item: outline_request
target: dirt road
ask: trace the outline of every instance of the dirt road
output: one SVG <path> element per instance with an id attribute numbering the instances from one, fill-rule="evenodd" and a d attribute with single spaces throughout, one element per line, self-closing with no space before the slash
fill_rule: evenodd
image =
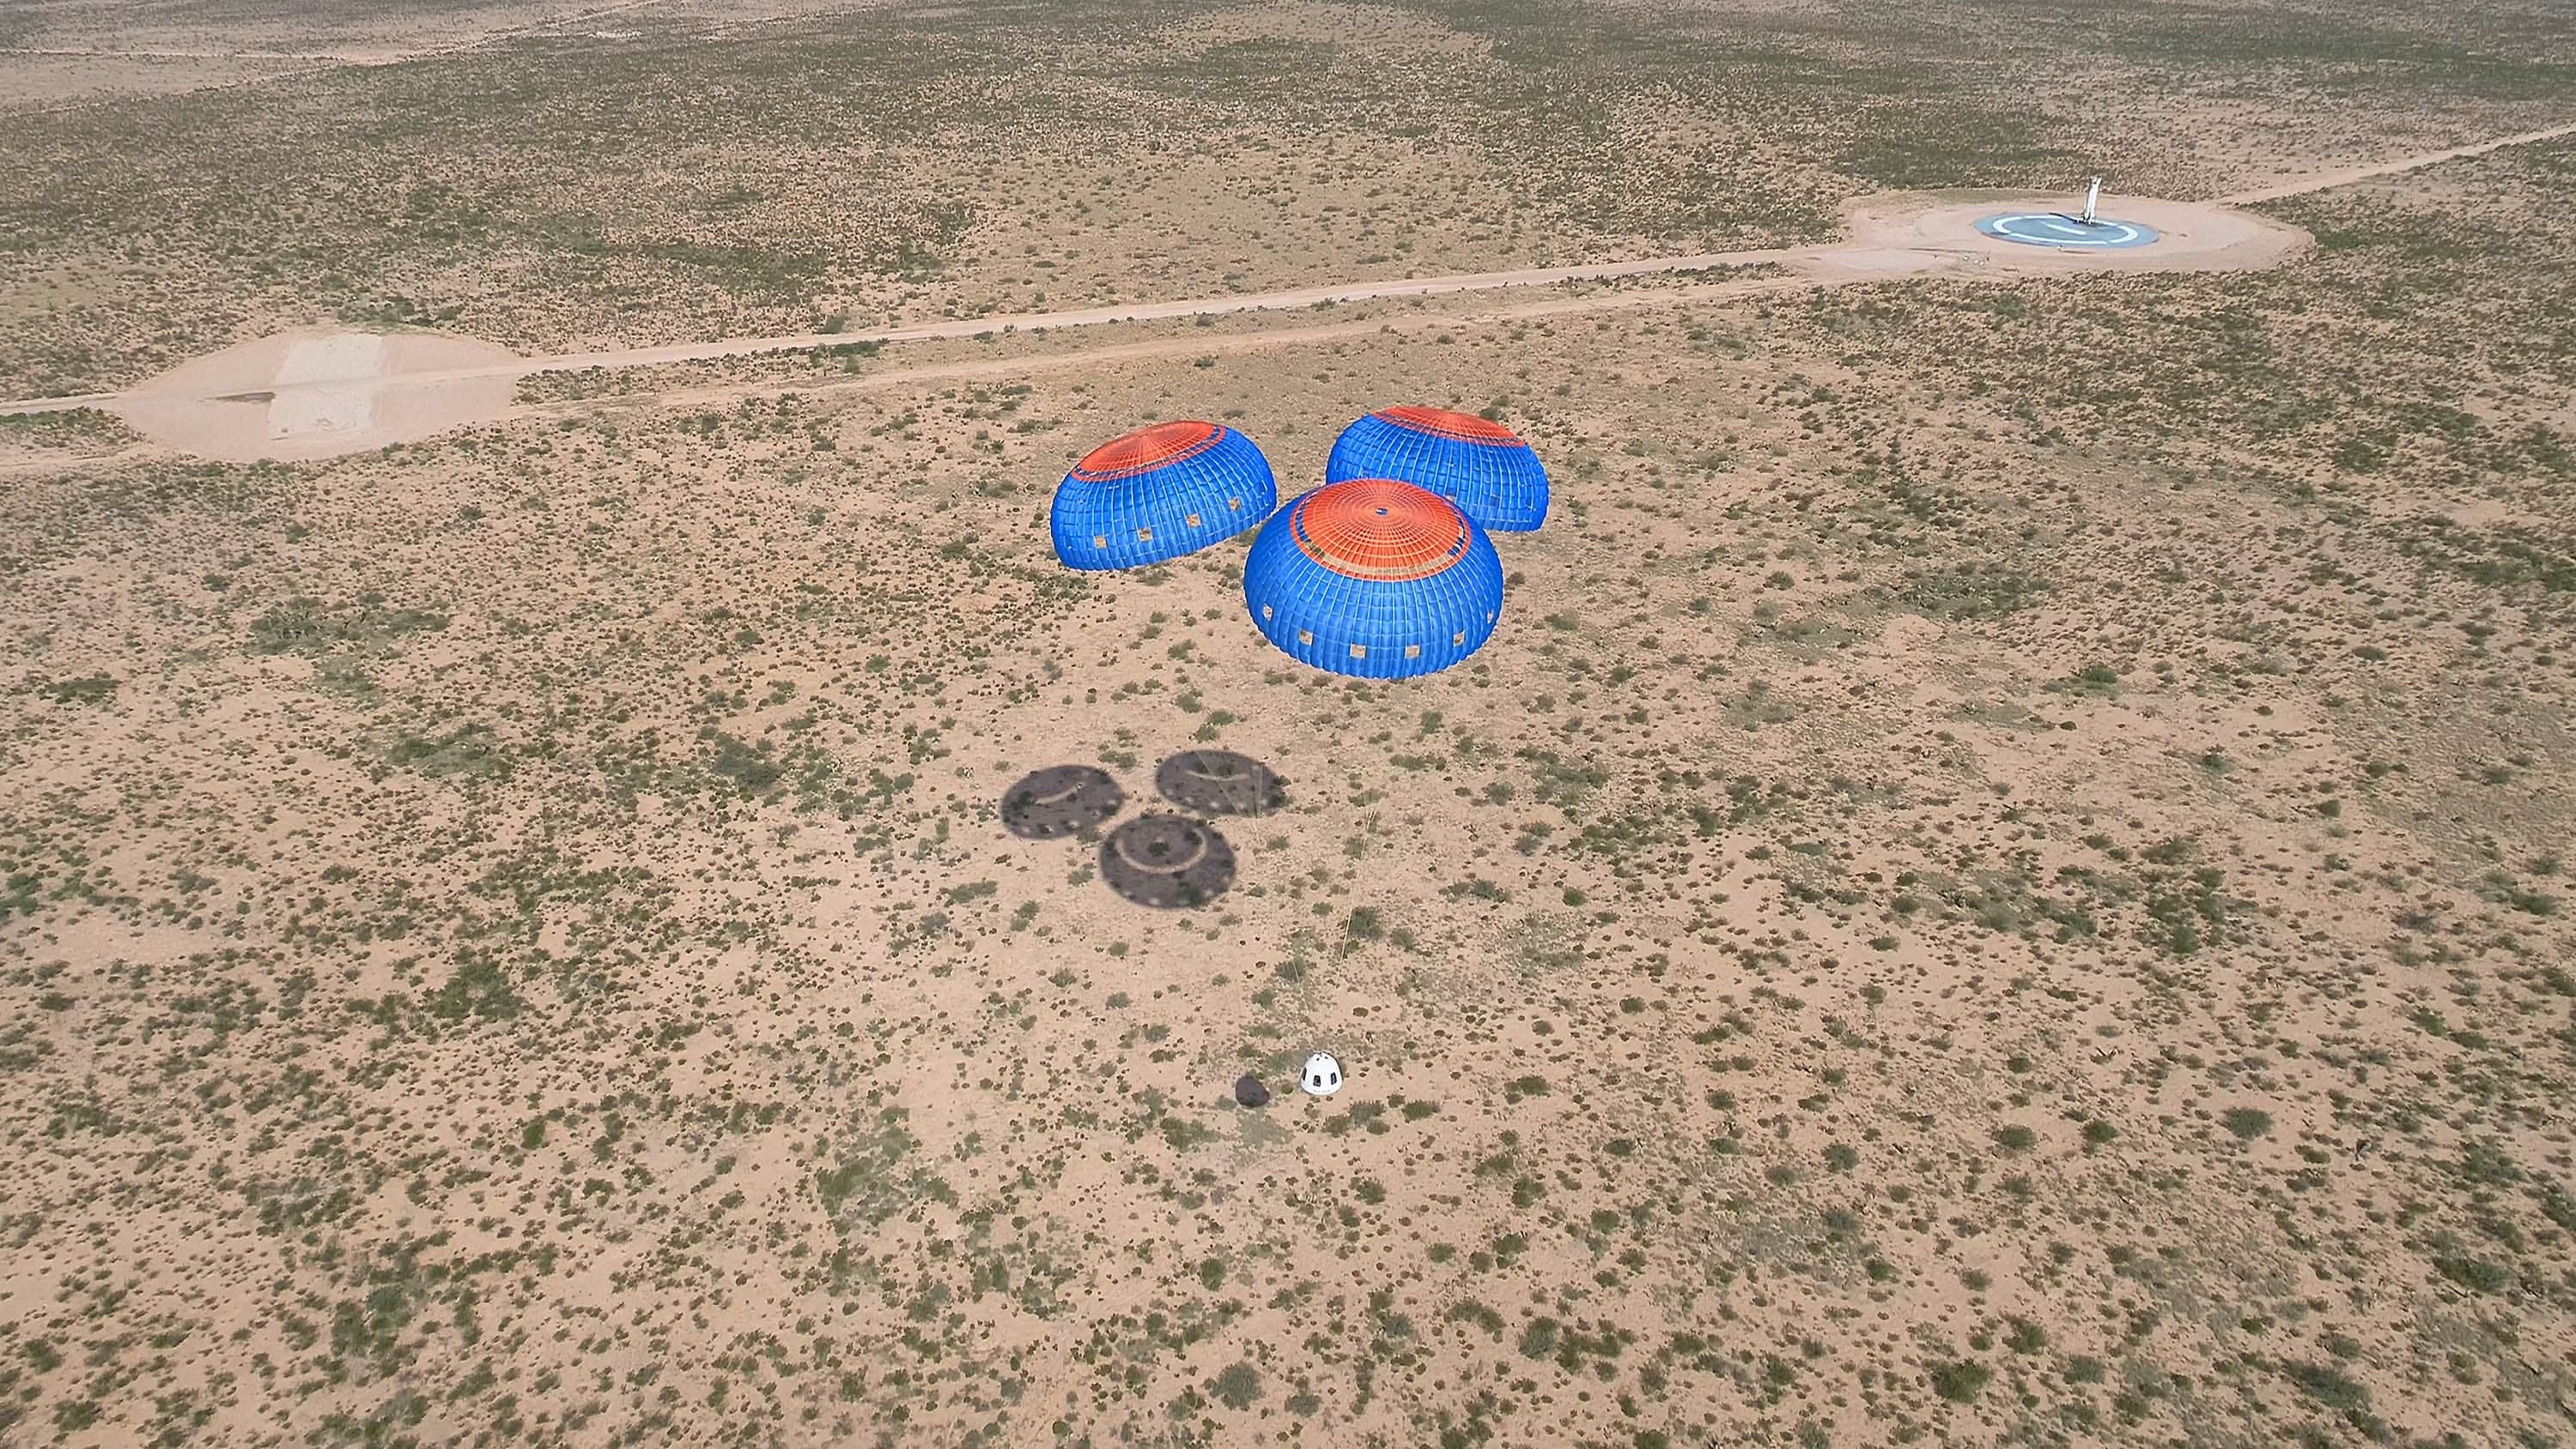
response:
<path id="1" fill-rule="evenodd" d="M 2447 161 L 2471 157 L 2506 148 L 2576 135 L 2576 121 L 2550 128 L 2482 141 L 2434 152 L 2316 174 L 2268 187 L 2231 194 L 2216 199 L 2216 205 L 2242 206 L 2312 193 L 2382 176 L 2398 174 Z"/>
<path id="2" fill-rule="evenodd" d="M 522 358 L 455 338 L 451 348 L 420 341 L 362 350 L 379 370 L 280 371 L 279 356 L 352 351 L 330 334 L 264 339 L 190 363 L 124 392 L 0 402 L 0 415 L 98 407 L 179 452 L 229 459 L 311 459 L 364 451 L 510 415 L 509 392 L 519 379 L 541 374 L 707 362 L 824 348 L 1046 333 L 1135 322 L 1313 309 L 1362 302 L 1752 270 L 1764 275 L 1725 279 L 1725 291 L 1840 284 L 1931 273 L 2046 274 L 2107 270 L 2248 268 L 2274 264 L 2306 242 L 2302 232 L 2236 208 L 2576 133 L 2570 124 L 2317 175 L 2203 204 L 2113 197 L 2111 211 L 2157 228 L 2158 243 L 2133 250 L 2083 255 L 2017 245 L 1979 234 L 1974 219 L 1995 207 L 2073 208 L 2076 198 L 1974 192 L 1865 197 L 1847 207 L 1845 238 L 1832 243 L 1494 272 L 1371 280 L 1279 291 L 923 322 L 858 332 L 784 334 Z M 1228 351 L 1307 344 L 1342 331 L 1341 324 L 1321 323 L 1236 338 L 1134 343 L 1052 355 L 879 372 L 834 386 L 880 386 L 995 370 L 1053 370 L 1089 358 L 1151 355 L 1167 348 Z M 1615 293 L 1496 313 L 1626 305 L 1633 294 Z"/>
<path id="3" fill-rule="evenodd" d="M 1972 229 L 1952 227 L 1945 234 L 1898 237 L 1852 235 L 1840 241 L 1795 248 L 1756 249 L 1569 266 L 1346 283 L 1273 292 L 950 320 L 862 332 L 786 334 L 526 359 L 510 365 L 518 375 L 718 360 L 857 343 L 890 344 L 1178 318 L 1306 309 L 1323 305 L 1731 269 L 1773 264 L 1834 275 L 1834 280 L 1926 269 L 1962 254 L 1986 255 L 2041 269 L 2065 258 L 1973 235 Z M 2181 229 L 2178 214 L 2283 198 L 2575 133 L 2576 122 L 2561 126 L 2324 174 L 2197 207 L 2126 199 L 2131 211 L 2146 207 L 2165 213 L 2168 236 Z M 2191 241 L 2181 236 L 2182 247 L 2070 259 L 2111 267 L 2170 263 Z M 1908 252 L 1922 263 L 1914 268 L 1891 265 L 1890 251 Z M 2076 196 L 2028 199 L 2074 207 Z M 1872 214 L 1866 203 L 1854 215 Z"/>

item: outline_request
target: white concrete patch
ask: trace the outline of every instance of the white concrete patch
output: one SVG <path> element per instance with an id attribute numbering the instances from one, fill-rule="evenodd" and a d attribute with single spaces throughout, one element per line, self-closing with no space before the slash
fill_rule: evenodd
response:
<path id="1" fill-rule="evenodd" d="M 295 340 L 280 363 L 267 419 L 268 437 L 282 440 L 311 434 L 361 432 L 372 426 L 378 380 L 386 371 L 386 338 L 379 334 L 342 334 Z"/>
<path id="2" fill-rule="evenodd" d="M 267 336 L 181 365 L 114 400 L 111 410 L 149 438 L 200 456 L 234 461 L 311 459 L 342 456 L 424 438 L 460 426 L 488 422 L 506 414 L 522 368 L 504 348 L 477 340 L 407 330 L 387 333 L 316 332 Z"/>
<path id="3" fill-rule="evenodd" d="M 378 378 L 385 372 L 386 336 L 373 333 L 352 333 L 295 339 L 280 363 L 274 384 L 280 389 L 303 383 L 346 381 Z"/>

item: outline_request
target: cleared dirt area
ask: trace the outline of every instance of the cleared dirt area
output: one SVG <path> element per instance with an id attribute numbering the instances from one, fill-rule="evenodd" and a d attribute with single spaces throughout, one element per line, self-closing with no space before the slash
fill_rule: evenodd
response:
<path id="1" fill-rule="evenodd" d="M 145 436 L 192 455 L 232 461 L 293 460 L 338 456 L 426 438 L 458 426 L 497 418 L 511 399 L 515 377 L 507 351 L 472 339 L 418 332 L 301 334 L 268 338 L 188 363 L 126 395 L 95 403 Z"/>
<path id="2" fill-rule="evenodd" d="M 2082 206 L 2082 196 L 2030 197 L 1987 192 L 1867 198 L 1853 204 L 1847 216 L 1851 239 L 1845 246 L 1816 252 L 1804 259 L 1817 274 L 1852 273 L 1857 281 L 1886 275 L 1905 259 L 1922 259 L 1912 270 L 1964 265 L 1983 271 L 2041 275 L 2095 275 L 2107 271 L 2230 271 L 2276 266 L 2313 241 L 2301 230 L 2255 213 L 2206 204 L 2117 196 L 2104 198 L 2103 215 L 2153 226 L 2159 236 L 2151 245 L 2096 254 L 2013 242 L 1982 234 L 1975 224 L 1982 218 L 2015 211 L 2074 213 Z M 2429 163 L 2391 163 L 2391 174 Z"/>
<path id="3" fill-rule="evenodd" d="M 1354 303 L 1768 267 L 1782 269 L 1776 287 L 1866 281 L 1955 269 L 2034 274 L 2242 268 L 2276 263 L 2304 242 L 2303 233 L 2255 215 L 2186 203 L 2121 198 L 2122 213 L 2156 225 L 2161 235 L 2151 247 L 2094 256 L 2056 252 L 1984 237 L 1973 223 L 2001 208 L 2067 208 L 2069 198 L 1993 194 L 1877 197 L 1852 206 L 1849 241 L 1828 245 L 1330 285 L 1272 293 L 961 319 L 881 330 L 746 338 L 520 359 L 490 345 L 424 333 L 322 334 L 262 340 L 178 368 L 127 394 L 0 405 L 0 413 L 34 407 L 99 406 L 154 440 L 188 454 L 232 460 L 321 458 L 357 452 L 502 418 L 521 378 L 546 373 L 642 368 L 821 350 L 1262 312 L 1293 312 Z M 301 365 L 336 348 L 352 360 Z"/>

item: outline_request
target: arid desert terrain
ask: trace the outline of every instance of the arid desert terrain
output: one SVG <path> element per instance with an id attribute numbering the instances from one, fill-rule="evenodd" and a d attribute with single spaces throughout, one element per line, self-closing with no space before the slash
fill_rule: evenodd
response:
<path id="1" fill-rule="evenodd" d="M 1480 3 L 112 5 L 61 0 L 0 16 L 0 1093 L 0 1444 L 1455 1446 L 2576 1446 L 2576 24 L 2559 4 Z M 1241 538 L 1159 568 L 1076 574 L 1050 551 L 1047 504 L 1074 459 L 1142 422 L 1201 417 L 1241 429 L 1299 492 L 1352 417 L 1402 401 L 1484 412 L 1531 441 L 1554 484 L 1546 528 L 1500 536 L 1507 605 L 1490 644 L 1444 674 L 1372 683 L 1306 669 L 1251 627 Z M 1105 770 L 1129 819 L 1159 809 L 1157 766 L 1193 748 L 1249 755 L 1284 781 L 1261 814 L 1220 816 L 1232 884 L 1198 906 L 1138 906 L 1102 878 L 1102 829 L 1034 840 L 1004 828 L 1005 792 L 1044 766 Z M 1979 237 L 1998 208 L 2074 205 L 2091 174 L 2155 246 L 2076 257 Z M 1348 1073 L 1329 1099 L 1294 1089 L 1311 1051 Z"/>

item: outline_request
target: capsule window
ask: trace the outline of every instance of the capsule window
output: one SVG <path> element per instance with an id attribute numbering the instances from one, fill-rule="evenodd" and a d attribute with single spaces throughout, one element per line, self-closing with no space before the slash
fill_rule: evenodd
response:
<path id="1" fill-rule="evenodd" d="M 1407 644 L 1404 649 L 1404 658 L 1413 659 L 1420 657 L 1422 647 L 1418 644 Z"/>
<path id="2" fill-rule="evenodd" d="M 1365 659 L 1368 650 L 1364 644 L 1355 643 L 1349 646 L 1349 656 L 1354 659 Z"/>
<path id="3" fill-rule="evenodd" d="M 1314 637 L 1312 631 L 1307 629 L 1299 629 L 1298 638 L 1301 645 L 1311 646 L 1314 642 Z"/>
<path id="4" fill-rule="evenodd" d="M 1308 1094 L 1321 1097 L 1334 1095 L 1343 1083 L 1343 1074 L 1336 1059 L 1330 1053 L 1316 1053 L 1308 1059 L 1300 1075 L 1300 1087 Z"/>
<path id="5" fill-rule="evenodd" d="M 1200 527 L 1202 523 L 1201 515 L 1194 512 L 1185 516 L 1185 523 L 1192 528 Z"/>

